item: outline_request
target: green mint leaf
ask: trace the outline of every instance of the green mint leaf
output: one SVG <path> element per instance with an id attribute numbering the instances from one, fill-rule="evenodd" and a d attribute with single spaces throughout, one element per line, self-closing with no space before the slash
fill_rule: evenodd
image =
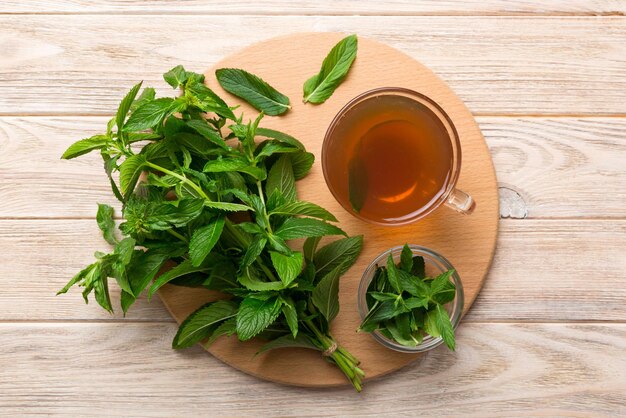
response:
<path id="1" fill-rule="evenodd" d="M 188 120 L 186 125 L 194 130 L 203 137 L 215 145 L 225 150 L 230 150 L 230 147 L 225 143 L 220 134 L 209 126 L 206 121 L 200 120 Z"/>
<path id="2" fill-rule="evenodd" d="M 298 316 L 296 308 L 292 298 L 287 296 L 282 298 L 283 302 L 281 308 L 284 317 L 292 334 L 293 338 L 296 338 L 298 333 Z"/>
<path id="3" fill-rule="evenodd" d="M 108 136 L 104 135 L 96 135 L 89 138 L 83 139 L 76 142 L 71 145 L 64 153 L 61 158 L 64 159 L 72 159 L 90 152 L 97 149 L 101 149 L 105 147 L 110 140 Z"/>
<path id="4" fill-rule="evenodd" d="M 234 203 L 225 202 L 221 202 L 205 201 L 204 205 L 209 208 L 230 212 L 236 212 L 252 210 L 252 208 L 248 206 L 240 204 Z"/>
<path id="5" fill-rule="evenodd" d="M 332 94 L 346 76 L 357 54 L 357 39 L 356 35 L 350 35 L 342 40 L 334 46 L 324 60 L 320 72 L 305 82 L 303 89 L 304 102 L 310 102 L 316 104 L 324 103 Z"/>
<path id="6" fill-rule="evenodd" d="M 206 202 L 202 199 L 194 198 L 188 198 L 177 201 L 177 204 L 169 203 L 152 204 L 151 207 L 153 208 L 150 214 L 144 217 L 144 220 L 152 230 L 166 230 L 175 227 L 181 227 L 185 226 L 190 222 L 197 218 L 202 212 Z"/>
<path id="7" fill-rule="evenodd" d="M 317 251 L 313 259 L 313 263 L 316 267 L 316 277 L 322 277 L 339 265 L 343 265 L 345 269 L 342 274 L 356 261 L 361 251 L 363 244 L 363 236 L 360 235 L 337 240 L 326 245 Z"/>
<path id="8" fill-rule="evenodd" d="M 369 292 L 369 295 L 373 297 L 373 299 L 377 300 L 381 302 L 388 301 L 395 301 L 398 297 L 398 295 L 393 293 L 389 293 L 372 291 L 373 292 Z"/>
<path id="9" fill-rule="evenodd" d="M 435 319 L 434 320 L 437 328 L 445 343 L 451 351 L 455 351 L 455 341 L 454 330 L 450 320 L 448 312 L 440 304 L 435 307 L 434 315 Z M 430 311 L 427 317 L 431 316 Z"/>
<path id="10" fill-rule="evenodd" d="M 270 211 L 269 215 L 279 215 L 294 216 L 298 215 L 307 216 L 318 218 L 323 220 L 337 222 L 337 218 L 325 209 L 313 203 L 302 201 L 295 201 L 280 206 Z"/>
<path id="11" fill-rule="evenodd" d="M 304 257 L 308 264 L 311 264 L 319 243 L 323 237 L 319 237 L 310 237 L 306 239 L 303 245 L 303 251 Z"/>
<path id="12" fill-rule="evenodd" d="M 412 295 L 418 297 L 427 297 L 430 293 L 429 287 L 420 279 L 401 269 L 396 269 L 396 275 L 400 289 L 407 292 Z"/>
<path id="13" fill-rule="evenodd" d="M 423 279 L 425 278 L 425 262 L 423 257 L 421 256 L 414 256 L 413 258 L 413 262 L 411 270 L 411 274 L 418 277 L 418 278 Z"/>
<path id="14" fill-rule="evenodd" d="M 265 300 L 247 297 L 241 303 L 237 315 L 237 321 L 236 326 L 238 339 L 244 342 L 255 336 L 264 330 L 276 320 L 281 311 L 281 305 L 279 300 L 275 297 Z"/>
<path id="15" fill-rule="evenodd" d="M 400 269 L 410 274 L 413 267 L 413 254 L 411 249 L 406 243 L 403 247 L 401 254 Z"/>
<path id="16" fill-rule="evenodd" d="M 109 293 L 107 276 L 101 272 L 99 279 L 93 282 L 93 287 L 95 298 L 98 304 L 107 311 L 111 313 L 113 312 Z"/>
<path id="17" fill-rule="evenodd" d="M 178 65 L 167 72 L 163 74 L 163 78 L 171 87 L 175 89 L 179 87 L 184 85 L 187 80 L 187 73 L 182 65 Z"/>
<path id="18" fill-rule="evenodd" d="M 305 334 L 300 333 L 295 338 L 290 334 L 285 335 L 277 338 L 262 346 L 260 350 L 256 353 L 259 354 L 271 350 L 275 349 L 286 348 L 304 348 L 316 350 L 321 351 L 321 350 L 318 346 L 314 344 L 311 338 Z"/>
<path id="19" fill-rule="evenodd" d="M 400 283 L 399 274 L 399 270 L 398 270 L 391 254 L 389 253 L 386 266 L 387 268 L 387 277 L 390 284 L 394 290 L 398 293 L 403 292 Z"/>
<path id="20" fill-rule="evenodd" d="M 151 298 L 157 290 L 169 282 L 180 277 L 193 273 L 200 272 L 204 272 L 209 270 L 209 267 L 194 267 L 191 262 L 191 260 L 185 260 L 170 270 L 162 274 L 156 279 L 152 285 L 149 290 L 149 297 Z"/>
<path id="21" fill-rule="evenodd" d="M 314 162 L 315 158 L 313 154 L 308 152 L 303 151 L 289 154 L 289 158 L 291 162 L 292 166 L 293 173 L 295 180 L 299 180 L 305 177 L 309 172 Z"/>
<path id="22" fill-rule="evenodd" d="M 123 292 L 121 303 L 124 315 L 137 298 L 149 284 L 159 271 L 166 261 L 172 255 L 169 251 L 149 250 L 134 257 L 126 271 L 128 281 L 133 293 Z"/>
<path id="23" fill-rule="evenodd" d="M 265 170 L 251 165 L 242 158 L 236 158 L 227 158 L 208 161 L 202 170 L 206 173 L 212 173 L 236 171 L 248 174 L 252 176 L 257 180 L 264 180 L 266 176 Z"/>
<path id="24" fill-rule="evenodd" d="M 298 140 L 292 136 L 282 132 L 271 129 L 258 127 L 256 131 L 256 135 L 272 139 L 281 143 L 297 148 L 302 151 L 306 151 L 304 145 Z"/>
<path id="25" fill-rule="evenodd" d="M 232 111 L 220 97 L 209 88 L 201 82 L 190 79 L 186 82 L 185 93 L 191 96 L 191 103 L 200 109 L 205 112 L 212 112 L 224 118 L 236 121 L 237 119 Z"/>
<path id="26" fill-rule="evenodd" d="M 258 145 L 255 151 L 255 161 L 258 163 L 268 157 L 275 154 L 286 153 L 299 152 L 298 148 L 287 145 L 282 144 L 278 142 L 268 140 Z"/>
<path id="27" fill-rule="evenodd" d="M 208 338 L 223 321 L 233 317 L 237 314 L 237 305 L 229 301 L 217 301 L 205 305 L 200 308 L 187 317 L 181 324 L 177 333 L 172 343 L 172 348 L 179 349 L 190 347 L 204 339 Z"/>
<path id="28" fill-rule="evenodd" d="M 282 254 L 278 252 L 272 251 L 270 253 L 272 263 L 282 282 L 287 286 L 301 273 L 303 266 L 303 255 L 299 252 L 292 252 L 288 255 Z"/>
<path id="29" fill-rule="evenodd" d="M 296 195 L 295 180 L 291 162 L 288 155 L 283 155 L 275 162 L 268 173 L 265 189 L 268 196 L 275 190 L 278 190 L 287 201 L 296 201 Z"/>
<path id="30" fill-rule="evenodd" d="M 131 89 L 123 99 L 120 104 L 117 111 L 116 116 L 116 123 L 119 134 L 122 131 L 126 117 L 137 94 L 143 82 L 140 82 L 131 88 Z"/>
<path id="31" fill-rule="evenodd" d="M 98 204 L 98 209 L 96 217 L 97 223 L 99 227 L 103 234 L 104 239 L 110 244 L 113 245 L 117 244 L 118 241 L 116 237 L 114 232 L 115 228 L 114 214 L 114 210 L 111 206 L 104 204 Z"/>
<path id="32" fill-rule="evenodd" d="M 320 220 L 308 218 L 289 218 L 275 231 L 275 235 L 285 240 L 310 237 L 332 235 L 347 235 L 344 231 L 337 227 Z"/>
<path id="33" fill-rule="evenodd" d="M 86 277 L 87 273 L 94 269 L 97 263 L 93 263 L 88 266 L 84 269 L 79 272 L 60 290 L 56 293 L 57 296 L 61 294 L 66 294 L 69 289 L 77 283 L 84 279 Z"/>
<path id="34" fill-rule="evenodd" d="M 141 154 L 137 154 L 127 158 L 119 167 L 120 175 L 119 179 L 121 192 L 124 196 L 128 196 L 133 191 L 139 177 L 147 161 L 145 156 Z"/>
<path id="35" fill-rule="evenodd" d="M 148 87 L 143 89 L 142 93 L 133 101 L 130 107 L 130 111 L 132 112 L 144 104 L 155 99 L 156 93 L 154 88 Z"/>
<path id="36" fill-rule="evenodd" d="M 279 237 L 274 234 L 268 234 L 268 239 L 270 244 L 273 249 L 277 251 L 285 254 L 290 252 L 291 250 L 290 248 L 283 239 Z"/>
<path id="37" fill-rule="evenodd" d="M 349 199 L 352 209 L 359 214 L 367 199 L 368 193 L 368 174 L 367 169 L 361 158 L 354 158 L 349 162 L 348 175 L 348 189 Z"/>
<path id="38" fill-rule="evenodd" d="M 224 336 L 232 336 L 236 331 L 236 318 L 232 317 L 223 322 L 213 331 L 211 335 L 203 345 L 206 348 L 213 344 L 219 337 Z"/>
<path id="39" fill-rule="evenodd" d="M 216 70 L 215 74 L 219 83 L 225 90 L 238 97 L 242 98 L 258 110 L 263 112 L 268 115 L 273 116 L 279 115 L 290 109 L 288 97 L 279 92 L 262 79 L 255 75 L 240 69 L 224 68 Z"/>
<path id="40" fill-rule="evenodd" d="M 133 112 L 124 126 L 123 131 L 139 131 L 152 128 L 158 126 L 170 115 L 181 109 L 183 105 L 183 102 L 170 98 L 159 98 L 144 104 Z"/>
<path id="41" fill-rule="evenodd" d="M 240 262 L 240 269 L 243 270 L 254 262 L 257 257 L 261 254 L 267 243 L 267 239 L 261 235 L 256 235 L 252 241 L 247 248 L 244 256 Z"/>
<path id="42" fill-rule="evenodd" d="M 194 267 L 200 266 L 216 244 L 220 237 L 225 223 L 225 219 L 223 215 L 220 215 L 207 225 L 195 230 L 189 243 L 189 255 Z"/>
<path id="43" fill-rule="evenodd" d="M 255 275 L 251 272 L 249 268 L 245 268 L 242 273 L 237 277 L 237 281 L 248 290 L 257 291 L 257 292 L 264 291 L 278 291 L 283 289 L 286 287 L 282 281 L 266 282 L 262 281 Z"/>
<path id="44" fill-rule="evenodd" d="M 339 312 L 339 280 L 344 271 L 344 264 L 337 266 L 320 280 L 313 291 L 312 294 L 311 300 L 325 318 L 330 322 L 336 317 Z"/>
<path id="45" fill-rule="evenodd" d="M 392 300 L 379 303 L 371 309 L 366 317 L 365 317 L 358 330 L 365 332 L 371 332 L 378 328 L 379 324 L 383 321 L 387 320 L 396 316 L 397 310 L 393 300 Z"/>
<path id="46" fill-rule="evenodd" d="M 407 308 L 412 310 L 415 309 L 419 308 L 423 308 L 427 309 L 428 308 L 429 298 L 427 297 L 412 297 L 405 300 L 404 301 L 405 304 Z"/>
<path id="47" fill-rule="evenodd" d="M 410 330 L 409 319 L 410 318 L 409 314 L 405 313 L 398 316 L 385 322 L 385 326 L 391 335 L 393 339 L 402 345 L 410 347 L 415 347 L 417 344 L 417 339 L 412 338 Z"/>
<path id="48" fill-rule="evenodd" d="M 442 305 L 451 301 L 455 298 L 456 290 L 454 283 L 450 281 L 451 275 L 454 274 L 454 270 L 452 269 L 434 278 L 430 285 L 430 289 L 431 299 L 437 303 Z"/>

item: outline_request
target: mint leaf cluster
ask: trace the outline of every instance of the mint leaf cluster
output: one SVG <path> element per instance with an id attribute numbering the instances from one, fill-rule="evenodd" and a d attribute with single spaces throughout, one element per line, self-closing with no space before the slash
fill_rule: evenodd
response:
<path id="1" fill-rule="evenodd" d="M 426 277 L 424 257 L 414 256 L 409 246 L 405 244 L 401 253 L 400 262 L 397 266 L 391 254 L 389 254 L 386 265 L 378 267 L 368 288 L 366 299 L 369 311 L 359 327 L 359 331 L 370 332 L 378 331 L 387 338 L 407 347 L 414 347 L 421 344 L 426 334 L 436 337 L 441 336 L 444 342 L 451 350 L 455 349 L 454 329 L 445 305 L 453 301 L 456 295 L 456 287 L 450 279 L 455 270 L 449 270 L 435 277 Z"/>
<path id="2" fill-rule="evenodd" d="M 105 239 L 115 247 L 110 254 L 96 252 L 96 261 L 79 272 L 59 293 L 65 293 L 74 285 L 82 287 L 85 300 L 93 293 L 97 302 L 108 311 L 113 310 L 109 294 L 109 281 L 116 281 L 122 290 L 121 307 L 125 314 L 141 294 L 153 295 L 164 285 L 199 287 L 222 292 L 227 297 L 206 304 L 191 314 L 181 325 L 171 345 L 177 349 L 189 347 L 204 340 L 207 345 L 223 336 L 235 336 L 242 342 L 258 336 L 268 342 L 261 351 L 289 347 L 305 347 L 319 351 L 342 370 L 357 390 L 361 389 L 362 372 L 358 360 L 337 343 L 330 333 L 330 323 L 339 313 L 339 280 L 360 254 L 363 237 L 348 237 L 332 214 L 317 204 L 297 199 L 296 181 L 307 175 L 315 159 L 300 142 L 289 134 L 261 127 L 264 112 L 248 122 L 204 83 L 204 76 L 177 66 L 164 74 L 164 80 L 180 93 L 172 97 L 156 98 L 154 89 L 135 85 L 123 99 L 104 133 L 73 143 L 63 155 L 66 160 L 94 151 L 100 152 L 114 194 L 122 203 L 122 221 L 116 231 L 113 208 L 99 205 L 97 221 Z M 265 84 L 260 95 L 252 92 L 262 80 L 233 70 L 217 72 L 222 83 L 260 108 L 279 114 L 287 108 L 288 100 Z M 302 248 L 289 241 L 305 238 Z M 328 241 L 320 247 L 322 237 L 340 237 Z"/>

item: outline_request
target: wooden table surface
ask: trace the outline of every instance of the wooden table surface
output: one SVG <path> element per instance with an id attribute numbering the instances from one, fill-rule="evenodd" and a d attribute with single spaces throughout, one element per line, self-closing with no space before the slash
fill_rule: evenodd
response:
<path id="1" fill-rule="evenodd" d="M 38 414 L 152 416 L 213 415 L 495 415 L 626 415 L 626 0 L 410 1 L 305 0 L 283 3 L 276 1 L 3 0 L 0 4 L 0 324 L 0 416 Z M 368 383 L 362 395 L 350 389 L 305 390 L 261 381 L 230 368 L 198 348 L 176 353 L 168 347 L 177 328 L 159 300 L 138 302 L 127 318 L 107 315 L 96 304 L 84 305 L 77 291 L 59 298 L 53 295 L 98 249 L 107 250 L 94 221 L 96 202 L 114 203 L 97 155 L 70 162 L 58 160 L 64 149 L 77 139 L 100 132 L 127 88 L 142 78 L 163 94 L 172 94 L 159 75 L 177 63 L 201 72 L 221 57 L 255 41 L 298 31 L 344 31 L 384 41 L 426 64 L 451 85 L 475 115 L 491 150 L 499 179 L 502 223 L 494 263 L 481 294 L 459 329 L 458 349 L 454 354 L 441 347 L 400 372 Z"/>

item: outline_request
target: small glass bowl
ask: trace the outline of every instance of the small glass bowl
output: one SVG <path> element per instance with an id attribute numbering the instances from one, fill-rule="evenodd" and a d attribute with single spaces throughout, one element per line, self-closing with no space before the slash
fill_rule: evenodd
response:
<path id="1" fill-rule="evenodd" d="M 359 286 L 358 293 L 358 309 L 362 321 L 367 315 L 369 310 L 366 299 L 367 290 L 378 266 L 385 265 L 390 252 L 395 262 L 399 263 L 403 246 L 398 246 L 390 249 L 382 253 L 374 259 L 366 269 L 362 276 Z M 414 256 L 423 256 L 425 263 L 425 272 L 427 277 L 434 277 L 447 271 L 454 268 L 448 260 L 439 254 L 425 247 L 414 245 L 409 245 Z M 429 335 L 425 335 L 421 344 L 414 347 L 410 347 L 402 345 L 393 340 L 387 338 L 378 331 L 371 332 L 371 336 L 384 346 L 393 350 L 406 353 L 418 353 L 430 350 L 440 345 L 444 340 L 440 337 L 433 337 Z M 451 276 L 451 280 L 456 287 L 456 291 L 455 298 L 445 306 L 449 314 L 453 328 L 456 330 L 462 315 L 464 303 L 464 294 L 461 280 L 456 270 Z"/>

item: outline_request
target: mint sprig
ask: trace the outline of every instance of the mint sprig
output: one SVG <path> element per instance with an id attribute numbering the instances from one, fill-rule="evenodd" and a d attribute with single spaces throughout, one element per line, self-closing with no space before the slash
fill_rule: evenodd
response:
<path id="1" fill-rule="evenodd" d="M 267 341 L 262 351 L 292 346 L 311 348 L 323 352 L 326 359 L 338 366 L 357 390 L 361 389 L 362 372 L 357 359 L 340 346 L 330 333 L 330 323 L 339 313 L 339 279 L 356 260 L 362 248 L 362 236 L 349 237 L 333 223 L 338 220 L 324 208 L 298 199 L 296 182 L 307 174 L 315 159 L 297 139 L 285 133 L 260 127 L 264 113 L 247 122 L 204 84 L 204 76 L 177 66 L 164 75 L 165 81 L 181 92 L 174 97 L 155 98 L 154 89 L 135 85 L 122 101 L 115 116 L 107 125 L 105 133 L 79 141 L 68 148 L 62 158 L 71 159 L 95 150 L 100 151 L 114 195 L 122 202 L 122 221 L 116 234 L 112 208 L 100 204 L 96 219 L 104 237 L 115 248 L 108 254 L 97 252 L 95 261 L 77 274 L 59 293 L 65 293 L 73 286 L 81 286 L 86 302 L 91 293 L 105 310 L 113 311 L 109 291 L 109 281 L 114 279 L 122 290 L 121 305 L 124 314 L 146 290 L 150 297 L 165 285 L 200 287 L 221 292 L 226 298 L 203 306 L 190 315 L 180 326 L 172 345 L 175 349 L 185 348 L 202 341 L 209 344 L 221 337 L 235 335 L 241 342 L 257 337 Z M 329 236 L 345 236 L 317 249 L 319 239 Z M 298 238 L 308 238 L 301 251 L 290 241 Z"/>

